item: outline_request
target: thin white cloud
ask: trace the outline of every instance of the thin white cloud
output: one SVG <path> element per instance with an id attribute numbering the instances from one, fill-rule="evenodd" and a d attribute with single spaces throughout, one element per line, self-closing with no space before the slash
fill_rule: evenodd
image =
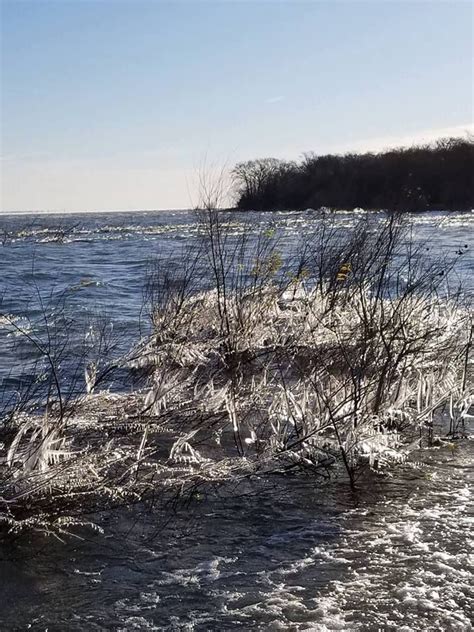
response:
<path id="1" fill-rule="evenodd" d="M 464 137 L 470 134 L 474 134 L 474 126 L 471 122 L 466 124 L 454 126 L 424 130 L 415 133 L 396 136 L 379 137 L 364 139 L 330 148 L 331 151 L 340 152 L 353 151 L 357 152 L 364 151 L 373 151 L 377 152 L 396 147 L 400 147 L 433 142 L 441 138 L 454 137 Z"/>
<path id="2" fill-rule="evenodd" d="M 283 101 L 285 97 L 280 95 L 281 96 L 274 96 L 267 99 L 266 99 L 265 103 L 270 104 L 274 104 Z"/>
<path id="3" fill-rule="evenodd" d="M 38 151 L 36 152 L 31 152 L 20 154 L 6 154 L 0 156 L 0 160 L 4 162 L 22 162 L 42 160 L 47 160 L 53 157 L 50 152 L 42 151 Z"/>

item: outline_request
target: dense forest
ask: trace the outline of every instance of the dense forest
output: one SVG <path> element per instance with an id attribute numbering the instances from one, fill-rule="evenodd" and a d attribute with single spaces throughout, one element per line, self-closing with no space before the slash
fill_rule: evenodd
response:
<path id="1" fill-rule="evenodd" d="M 272 210 L 318 208 L 322 207 L 380 209 L 403 211 L 446 210 L 466 210 L 474 208 L 474 138 L 444 138 L 434 144 L 393 149 L 380 153 L 333 155 L 305 154 L 301 162 L 289 162 L 271 158 L 258 159 L 237 164 L 232 173 L 237 197 L 236 206 L 242 210 Z"/>

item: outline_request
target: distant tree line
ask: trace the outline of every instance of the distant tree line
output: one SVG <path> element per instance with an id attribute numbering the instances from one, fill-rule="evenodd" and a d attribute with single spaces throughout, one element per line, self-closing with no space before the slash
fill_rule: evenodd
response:
<path id="1" fill-rule="evenodd" d="M 318 208 L 322 207 L 380 209 L 407 211 L 440 210 L 465 210 L 474 208 L 474 137 L 462 138 L 450 138 L 439 140 L 435 144 L 394 149 L 380 153 L 333 155 L 305 154 L 300 162 L 289 162 L 271 158 L 258 159 L 237 164 L 232 173 L 237 198 L 236 207 L 242 210 L 272 210 Z"/>

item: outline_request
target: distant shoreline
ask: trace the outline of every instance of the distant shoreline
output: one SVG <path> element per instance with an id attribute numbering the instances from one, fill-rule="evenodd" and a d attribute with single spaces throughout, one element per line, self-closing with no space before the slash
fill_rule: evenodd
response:
<path id="1" fill-rule="evenodd" d="M 119 215 L 134 214 L 184 213 L 192 212 L 196 209 L 150 209 L 144 210 L 140 209 L 124 210 L 102 210 L 62 211 L 0 211 L 0 220 L 4 217 L 52 216 L 69 217 L 77 215 L 100 215 L 115 214 Z M 341 208 L 336 209 L 323 207 L 318 209 L 309 208 L 303 209 L 279 209 L 269 210 L 253 209 L 245 210 L 237 208 L 224 208 L 218 210 L 224 213 L 237 213 L 241 214 L 258 213 L 270 214 L 316 212 L 353 213 L 360 213 L 364 212 L 369 213 L 396 212 L 389 209 L 367 209 L 357 208 L 347 209 Z M 428 209 L 404 211 L 396 211 L 405 214 L 414 214 L 412 215 L 441 213 L 446 214 L 467 214 L 474 213 L 474 209 L 443 209 Z"/>
<path id="2" fill-rule="evenodd" d="M 274 158 L 261 158 L 236 164 L 231 173 L 235 190 L 237 207 L 243 210 L 257 209 L 264 210 L 295 208 L 348 208 L 357 206 L 366 209 L 387 209 L 400 212 L 416 212 L 442 208 L 451 209 L 468 209 L 474 207 L 474 139 L 468 138 L 443 138 L 432 144 L 387 150 L 380 153 L 356 153 L 319 155 L 310 153 L 298 161 L 286 161 Z"/>
<path id="3" fill-rule="evenodd" d="M 2 216 L 35 215 L 57 215 L 66 216 L 82 214 L 113 214 L 142 213 L 176 213 L 192 211 L 194 209 L 111 209 L 108 210 L 104 209 L 100 209 L 98 210 L 73 210 L 75 211 L 39 210 L 13 211 L 6 211 L 0 210 L 0 219 Z"/>

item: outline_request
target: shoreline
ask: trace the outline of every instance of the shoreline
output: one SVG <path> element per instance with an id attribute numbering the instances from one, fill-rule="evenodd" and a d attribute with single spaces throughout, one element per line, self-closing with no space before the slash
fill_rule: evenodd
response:
<path id="1" fill-rule="evenodd" d="M 228 208 L 216 209 L 220 212 L 225 213 L 254 214 L 253 213 L 273 214 L 290 213 L 303 213 L 307 212 L 318 213 L 322 213 L 326 212 L 340 214 L 356 213 L 360 214 L 365 213 L 369 214 L 384 213 L 398 213 L 402 215 L 445 214 L 453 215 L 454 214 L 474 214 L 474 209 L 428 209 L 416 211 L 395 211 L 388 209 L 366 209 L 358 207 L 350 209 L 339 208 L 335 209 L 327 207 L 322 207 L 317 209 L 312 208 L 298 209 L 272 209 L 274 210 Z M 63 218 L 79 215 L 105 215 L 112 214 L 122 215 L 133 214 L 142 215 L 146 214 L 177 213 L 190 213 L 196 211 L 196 209 L 131 209 L 107 210 L 102 209 L 98 210 L 60 211 L 39 210 L 17 211 L 0 211 L 0 219 L 11 217 L 26 217 L 30 216 L 41 217 L 51 217 L 58 216 Z"/>

